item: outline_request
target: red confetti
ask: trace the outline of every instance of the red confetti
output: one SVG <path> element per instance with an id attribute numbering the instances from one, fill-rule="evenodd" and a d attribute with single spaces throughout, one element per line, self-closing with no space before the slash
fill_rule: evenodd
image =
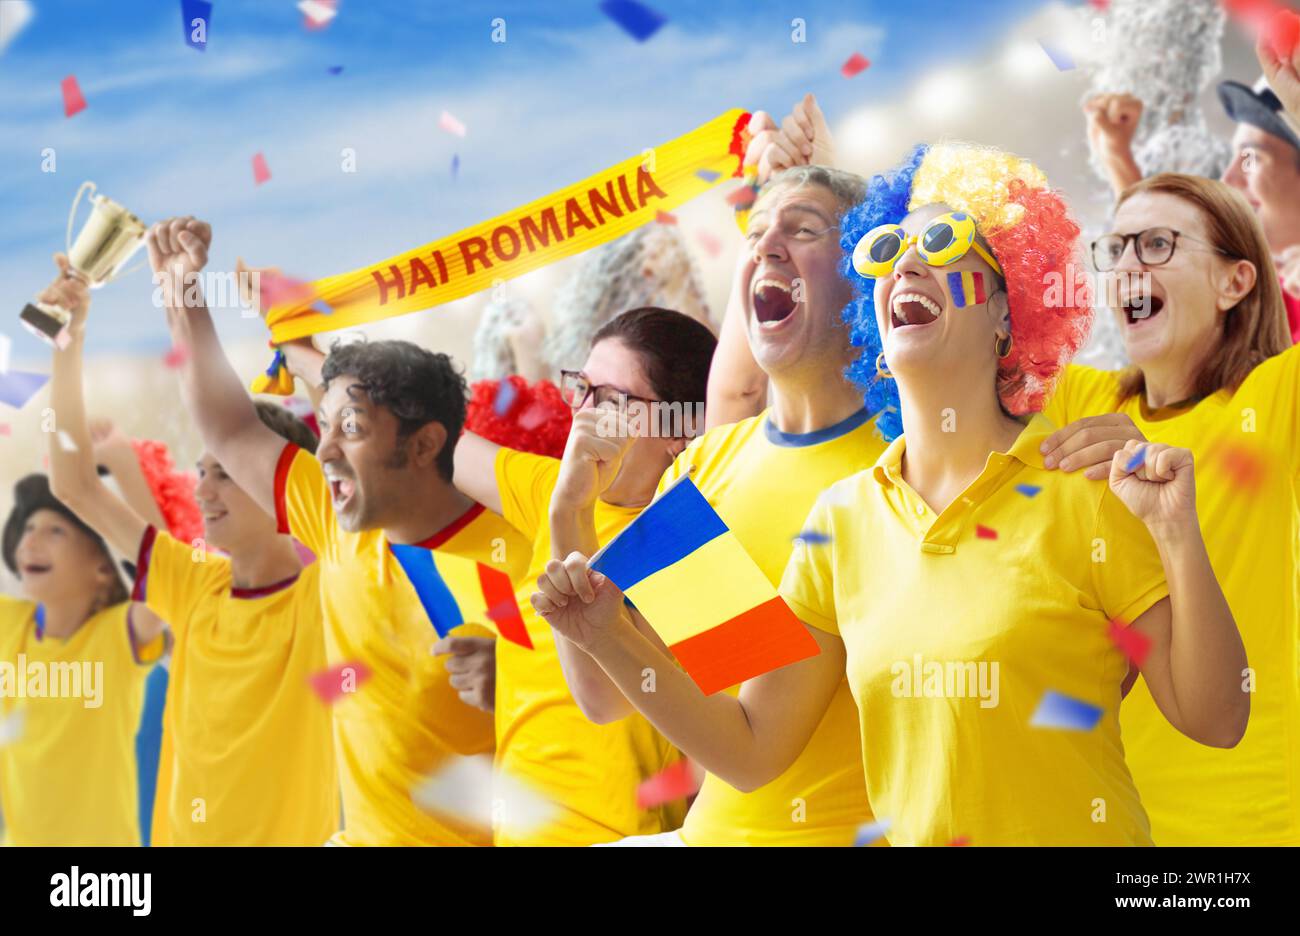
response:
<path id="1" fill-rule="evenodd" d="M 1275 54 L 1283 63 L 1289 61 L 1298 44 L 1300 44 L 1300 14 L 1284 9 L 1279 9 L 1274 14 L 1268 25 L 1268 33 L 1269 43 Z"/>
<path id="2" fill-rule="evenodd" d="M 345 662 L 318 672 L 309 677 L 310 686 L 326 704 L 335 704 L 342 696 L 353 694 L 372 675 L 369 667 L 360 662 Z"/>
<path id="3" fill-rule="evenodd" d="M 0 436 L 11 436 L 11 428 L 10 424 L 6 423 L 0 423 Z"/>
<path id="4" fill-rule="evenodd" d="M 338 0 L 305 0 L 297 5 L 304 14 L 303 24 L 305 29 L 312 31 L 322 30 L 326 28 L 337 13 Z"/>
<path id="5" fill-rule="evenodd" d="M 264 311 L 281 304 L 308 304 L 316 298 L 316 291 L 310 283 L 295 278 L 272 272 L 263 272 L 259 274 L 258 283 L 260 287 L 260 308 Z"/>
<path id="6" fill-rule="evenodd" d="M 662 211 L 658 211 L 656 214 L 655 221 L 660 224 L 673 225 L 677 225 L 677 219 L 675 215 Z"/>
<path id="7" fill-rule="evenodd" d="M 1107 11 L 1109 7 L 1110 0 L 1089 0 L 1089 5 L 1098 11 L 1103 13 Z"/>
<path id="8" fill-rule="evenodd" d="M 1111 619 L 1108 631 L 1108 637 L 1115 646 L 1122 651 L 1125 655 L 1137 668 L 1141 669 L 1150 651 L 1152 642 L 1151 638 L 1116 619 Z"/>
<path id="9" fill-rule="evenodd" d="M 700 244 L 709 255 L 715 257 L 719 255 L 722 249 L 722 244 L 715 236 L 703 231 L 701 231 L 696 234 Z"/>
<path id="10" fill-rule="evenodd" d="M 847 59 L 841 67 L 841 73 L 844 78 L 852 78 L 868 68 L 871 62 L 860 53 L 855 53 Z"/>
<path id="11" fill-rule="evenodd" d="M 700 783 L 692 769 L 689 761 L 682 759 L 640 784 L 637 790 L 637 804 L 639 809 L 648 809 L 666 803 L 684 799 L 699 791 Z"/>
<path id="12" fill-rule="evenodd" d="M 259 152 L 253 156 L 253 169 L 255 185 L 260 185 L 270 180 L 271 174 L 265 158 L 263 154 Z"/>
<path id="13" fill-rule="evenodd" d="M 63 79 L 61 84 L 65 113 L 65 117 L 71 117 L 85 109 L 87 105 L 74 75 L 69 75 Z"/>
<path id="14" fill-rule="evenodd" d="M 997 532 L 991 528 L 977 524 L 976 529 L 977 538 L 994 540 L 998 538 Z"/>
<path id="15" fill-rule="evenodd" d="M 755 200 L 756 194 L 751 186 L 745 185 L 737 189 L 726 196 L 727 203 L 737 208 L 747 208 L 751 206 Z"/>
<path id="16" fill-rule="evenodd" d="M 963 836 L 955 838 L 949 842 L 949 847 L 962 847 L 967 846 L 971 843 L 969 837 Z"/>
<path id="17" fill-rule="evenodd" d="M 550 419 L 550 412 L 546 407 L 534 403 L 522 412 L 517 419 L 518 426 L 525 431 L 531 431 L 535 430 Z"/>
<path id="18" fill-rule="evenodd" d="M 177 369 L 183 366 L 188 360 L 188 349 L 184 344 L 173 346 L 163 357 L 163 362 L 166 367 L 170 369 Z"/>

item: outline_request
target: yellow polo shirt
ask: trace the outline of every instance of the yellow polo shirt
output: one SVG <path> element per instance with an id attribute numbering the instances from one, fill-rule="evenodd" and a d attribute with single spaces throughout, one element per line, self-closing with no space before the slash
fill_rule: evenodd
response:
<path id="1" fill-rule="evenodd" d="M 1196 459 L 1197 509 L 1209 557 L 1240 631 L 1251 671 L 1242 681 L 1254 687 L 1249 725 L 1241 742 L 1231 750 L 1202 746 L 1176 731 L 1161 715 L 1144 681 L 1139 679 L 1120 710 L 1129 764 L 1150 816 L 1157 845 L 1300 845 L 1300 496 L 1300 349 L 1292 348 L 1257 366 L 1234 393 L 1225 389 L 1187 408 L 1150 410 L 1141 395 L 1119 402 L 1116 374 L 1069 366 L 1045 412 L 1059 426 L 1087 416 L 1116 412 L 1126 413 L 1149 440 L 1192 449 Z"/>
<path id="2" fill-rule="evenodd" d="M 806 525 L 830 537 L 825 545 L 796 545 L 780 591 L 803 621 L 844 639 L 848 678 L 859 712 L 868 792 L 877 820 L 890 823 L 886 837 L 892 845 L 946 845 L 963 838 L 973 845 L 1151 845 L 1148 822 L 1123 756 L 1118 715 L 1127 660 L 1108 638 L 1109 620 L 1133 621 L 1168 593 L 1160 558 L 1147 529 L 1102 482 L 1043 470 L 1038 446 L 1055 427 L 1035 415 L 1008 453 L 990 453 L 984 471 L 938 516 L 901 478 L 904 437 L 891 444 L 874 467 L 832 486 L 813 508 Z M 1102 708 L 1100 722 L 1087 732 L 1033 726 L 1030 721 L 1048 690 Z M 1016 485 L 1042 488 L 1029 498 Z"/>
<path id="3" fill-rule="evenodd" d="M 339 810 L 338 782 L 334 761 L 331 712 L 310 689 L 309 677 L 326 666 L 320 607 L 318 563 L 306 566 L 293 579 L 260 589 L 233 588 L 230 560 L 211 553 L 196 563 L 191 547 L 149 527 L 140 547 L 134 596 L 170 624 L 175 639 L 171 664 L 160 773 L 166 773 L 166 845 L 321 845 L 337 830 Z"/>
<path id="4" fill-rule="evenodd" d="M 678 828 L 686 808 L 681 801 L 642 811 L 637 806 L 637 786 L 680 758 L 680 754 L 638 713 L 606 726 L 592 723 L 578 708 L 565 681 L 551 628 L 536 612 L 529 599 L 552 554 L 548 507 L 561 465 L 557 459 L 502 448 L 496 457 L 496 477 L 505 519 L 532 542 L 532 564 L 518 587 L 517 597 L 534 650 L 503 640 L 497 644 L 496 732 L 498 768 L 550 802 L 557 809 L 554 818 L 541 828 L 512 822 L 510 804 L 505 802 L 495 840 L 497 845 L 590 845 L 638 834 L 650 834 Z M 640 511 L 596 501 L 595 520 L 599 543 L 606 543 L 635 518 Z"/>
<path id="5" fill-rule="evenodd" d="M 661 491 L 687 473 L 769 580 L 778 586 L 796 539 L 817 496 L 832 483 L 871 466 L 886 447 L 864 409 L 837 424 L 806 434 L 781 433 L 771 422 L 769 412 L 715 429 L 689 444 L 660 482 Z M 864 782 L 857 713 L 847 682 L 843 680 L 818 728 L 797 760 L 780 777 L 752 793 L 742 793 L 711 774 L 707 776 L 680 832 L 688 845 L 852 845 L 858 826 L 872 820 Z"/>
<path id="6" fill-rule="evenodd" d="M 338 528 L 328 486 L 318 461 L 309 453 L 288 444 L 277 466 L 275 490 L 279 529 L 296 537 L 317 555 L 327 662 L 331 665 L 359 662 L 369 669 L 371 676 L 334 704 L 335 738 L 345 825 L 332 841 L 345 845 L 490 845 L 490 831 L 418 807 L 411 794 L 454 758 L 493 750 L 492 716 L 464 704 L 450 684 L 444 661 L 431 652 L 439 637 L 381 530 L 351 533 Z M 500 517 L 476 505 L 442 531 L 419 545 L 475 559 L 517 578 L 528 555 L 528 545 Z M 469 622 L 455 632 L 467 636 L 493 636 L 494 630 Z"/>
<path id="7" fill-rule="evenodd" d="M 15 742 L 0 745 L 0 811 L 4 812 L 4 845 L 90 845 L 139 846 L 141 841 L 134 739 L 140 722 L 146 676 L 163 647 L 162 638 L 152 644 L 145 663 L 137 660 L 127 621 L 130 602 L 118 603 L 92 616 L 67 640 L 37 635 L 34 603 L 0 596 L 0 720 L 21 711 L 21 730 Z"/>

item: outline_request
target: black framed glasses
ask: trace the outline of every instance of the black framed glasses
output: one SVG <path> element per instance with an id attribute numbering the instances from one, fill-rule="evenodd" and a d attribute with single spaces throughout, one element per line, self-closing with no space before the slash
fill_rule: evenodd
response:
<path id="1" fill-rule="evenodd" d="M 592 385 L 581 371 L 561 370 L 560 392 L 563 401 L 575 411 L 581 408 L 589 398 L 594 398 L 594 405 L 612 404 L 618 406 L 621 401 L 637 401 L 648 405 L 657 401 L 633 395 L 611 385 Z"/>
<path id="2" fill-rule="evenodd" d="M 1226 252 L 1204 241 L 1185 235 L 1174 229 L 1166 227 L 1155 227 L 1131 234 L 1106 234 L 1091 243 L 1092 262 L 1098 272 L 1110 272 L 1118 265 L 1130 241 L 1134 241 L 1136 256 L 1139 262 L 1147 266 L 1159 266 L 1168 263 L 1172 258 L 1180 240 L 1202 244 L 1212 252 L 1227 256 Z"/>

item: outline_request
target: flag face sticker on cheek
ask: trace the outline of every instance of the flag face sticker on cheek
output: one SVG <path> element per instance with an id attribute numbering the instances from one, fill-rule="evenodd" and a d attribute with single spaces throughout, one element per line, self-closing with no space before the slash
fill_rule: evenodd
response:
<path id="1" fill-rule="evenodd" d="M 691 481 L 686 476 L 656 500 L 595 557 L 591 568 L 607 576 L 622 590 L 705 694 L 710 694 L 821 652 L 816 641 L 776 592 L 775 588 Z"/>
<path id="2" fill-rule="evenodd" d="M 982 272 L 975 271 L 949 273 L 947 277 L 948 285 L 956 308 L 964 308 L 970 305 L 979 305 L 987 300 Z"/>
<path id="3" fill-rule="evenodd" d="M 533 648 L 517 604 L 509 577 L 502 572 L 467 558 L 433 551 L 424 546 L 389 544 L 392 552 L 406 574 L 432 624 L 440 638 L 466 622 L 481 623 L 492 621 L 502 638 L 529 649 Z"/>

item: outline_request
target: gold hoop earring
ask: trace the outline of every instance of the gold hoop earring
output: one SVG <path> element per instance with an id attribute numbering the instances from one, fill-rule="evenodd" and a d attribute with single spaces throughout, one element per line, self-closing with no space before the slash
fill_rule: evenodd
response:
<path id="1" fill-rule="evenodd" d="M 1004 339 L 1000 338 L 995 339 L 995 353 L 999 359 L 1004 359 L 1009 356 L 1012 349 L 1013 341 L 1012 337 L 1009 333 Z M 1005 339 L 1005 345 L 1002 343 Z"/>
<path id="2" fill-rule="evenodd" d="M 883 351 L 877 355 L 875 364 L 878 377 L 882 379 L 894 379 L 894 375 L 887 370 L 884 359 L 885 355 Z"/>

